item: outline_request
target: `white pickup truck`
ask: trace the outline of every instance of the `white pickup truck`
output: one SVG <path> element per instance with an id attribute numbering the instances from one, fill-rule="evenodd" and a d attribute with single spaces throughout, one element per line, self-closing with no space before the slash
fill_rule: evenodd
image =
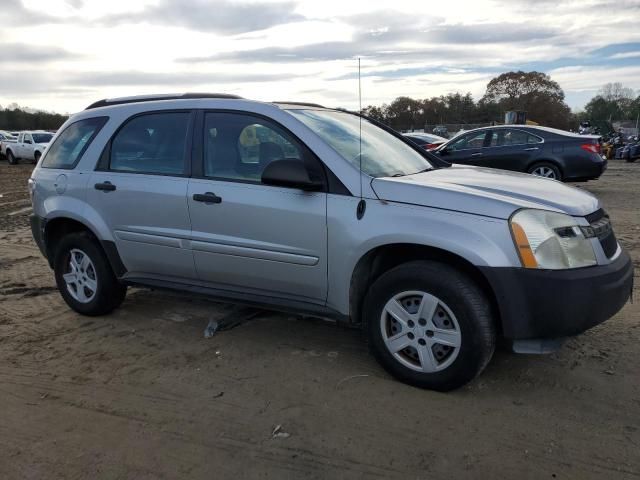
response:
<path id="1" fill-rule="evenodd" d="M 7 144 L 5 154 L 9 164 L 13 165 L 17 164 L 20 159 L 32 160 L 36 164 L 42 154 L 53 137 L 53 134 L 45 131 L 24 131 L 19 133 L 16 143 Z"/>
<path id="2" fill-rule="evenodd" d="M 4 130 L 0 130 L 0 156 L 5 157 L 6 155 L 6 149 L 8 144 L 15 143 L 17 140 L 18 132 L 9 132 Z"/>

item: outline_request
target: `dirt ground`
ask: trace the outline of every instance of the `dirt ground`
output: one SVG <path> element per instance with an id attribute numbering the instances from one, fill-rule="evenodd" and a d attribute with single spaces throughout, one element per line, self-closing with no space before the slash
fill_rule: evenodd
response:
<path id="1" fill-rule="evenodd" d="M 628 304 L 614 319 L 568 342 L 558 353 L 547 356 L 520 356 L 498 351 L 482 376 L 463 389 L 447 394 L 418 390 L 393 380 L 370 357 L 357 332 L 322 321 L 266 312 L 236 328 L 205 339 L 203 333 L 209 319 L 224 316 L 231 308 L 205 300 L 146 290 L 131 291 L 121 309 L 103 318 L 82 317 L 68 310 L 55 289 L 53 275 L 31 239 L 27 224 L 28 206 L 26 183 L 31 165 L 9 166 L 0 161 L 0 460 L 0 479 L 241 478 L 550 478 L 640 478 L 640 303 Z M 640 264 L 640 165 L 613 161 L 602 179 L 579 186 L 599 195 L 612 218 L 619 240 Z M 640 281 L 637 269 L 635 297 L 640 300 Z M 280 424 L 280 435 L 271 435 Z"/>

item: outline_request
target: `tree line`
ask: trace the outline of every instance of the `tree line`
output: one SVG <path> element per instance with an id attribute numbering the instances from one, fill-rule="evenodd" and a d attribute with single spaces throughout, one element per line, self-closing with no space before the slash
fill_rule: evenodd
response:
<path id="1" fill-rule="evenodd" d="M 422 129 L 425 125 L 444 124 L 478 124 L 503 123 L 505 111 L 526 111 L 528 119 L 541 125 L 568 130 L 577 128 L 580 121 L 589 120 L 600 123 L 623 119 L 635 119 L 640 110 L 640 95 L 634 98 L 634 91 L 619 84 L 606 84 L 585 107 L 585 111 L 573 113 L 565 101 L 565 95 L 560 85 L 543 72 L 505 72 L 490 81 L 482 98 L 476 102 L 470 93 L 454 93 L 423 99 L 415 99 L 404 96 L 398 97 L 390 103 L 379 106 L 370 105 L 363 109 L 363 113 L 398 130 Z"/>
<path id="2" fill-rule="evenodd" d="M 638 121 L 640 114 L 640 90 L 637 96 L 632 89 L 625 87 L 620 83 L 608 83 L 601 88 L 597 95 L 590 100 L 586 105 L 584 111 L 576 114 L 579 121 L 589 121 L 594 124 L 601 124 L 610 123 L 616 120 L 633 120 Z"/>
<path id="3" fill-rule="evenodd" d="M 0 130 L 8 130 L 12 131 L 27 130 L 56 130 L 67 120 L 68 116 L 60 114 L 32 110 L 13 104 L 5 108 L 0 108 Z"/>
<path id="4" fill-rule="evenodd" d="M 490 81 L 482 98 L 476 102 L 470 93 L 455 93 L 422 99 L 401 96 L 389 103 L 380 106 L 370 105 L 363 109 L 363 113 L 398 130 L 423 129 L 425 125 L 446 124 L 486 124 L 504 122 L 504 112 L 514 110 L 527 112 L 527 118 L 541 125 L 564 129 L 576 129 L 581 121 L 588 121 L 599 126 L 603 133 L 611 129 L 611 122 L 617 120 L 635 120 L 640 114 L 640 91 L 636 93 L 619 83 L 608 83 L 586 104 L 584 111 L 573 113 L 565 101 L 565 95 L 559 84 L 543 73 L 534 71 L 530 72 L 517 71 L 503 73 Z M 5 108 L 0 108 L 0 130 L 29 130 L 33 129 L 56 130 L 67 120 L 67 115 L 38 111 L 12 104 Z"/>

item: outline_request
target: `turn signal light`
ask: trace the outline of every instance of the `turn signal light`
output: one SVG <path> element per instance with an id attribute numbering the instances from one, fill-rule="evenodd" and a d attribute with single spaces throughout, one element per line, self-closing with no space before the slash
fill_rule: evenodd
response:
<path id="1" fill-rule="evenodd" d="M 521 261 L 523 266 L 529 268 L 537 268 L 538 264 L 525 233 L 522 227 L 517 222 L 511 222 L 511 228 Z"/>

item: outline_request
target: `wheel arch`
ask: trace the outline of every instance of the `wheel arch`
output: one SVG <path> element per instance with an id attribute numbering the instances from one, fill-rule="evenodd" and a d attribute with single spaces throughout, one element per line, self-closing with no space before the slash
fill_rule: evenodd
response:
<path id="1" fill-rule="evenodd" d="M 44 242 L 47 258 L 50 266 L 53 267 L 56 246 L 61 239 L 68 234 L 86 232 L 100 247 L 105 254 L 116 276 L 120 277 L 127 272 L 118 253 L 114 242 L 107 240 L 101 240 L 97 234 L 89 225 L 71 217 L 63 216 L 59 216 L 47 220 L 44 227 Z"/>
<path id="2" fill-rule="evenodd" d="M 451 266 L 469 277 L 478 284 L 489 300 L 496 319 L 496 328 L 500 334 L 502 330 L 502 321 L 496 295 L 494 290 L 489 281 L 479 268 L 463 257 L 457 254 L 441 248 L 421 244 L 403 243 L 393 243 L 378 246 L 371 249 L 361 256 L 354 268 L 351 277 L 349 292 L 349 312 L 350 322 L 355 325 L 360 325 L 364 298 L 369 288 L 383 273 L 400 264 L 415 260 L 427 260 L 436 261 Z"/>

